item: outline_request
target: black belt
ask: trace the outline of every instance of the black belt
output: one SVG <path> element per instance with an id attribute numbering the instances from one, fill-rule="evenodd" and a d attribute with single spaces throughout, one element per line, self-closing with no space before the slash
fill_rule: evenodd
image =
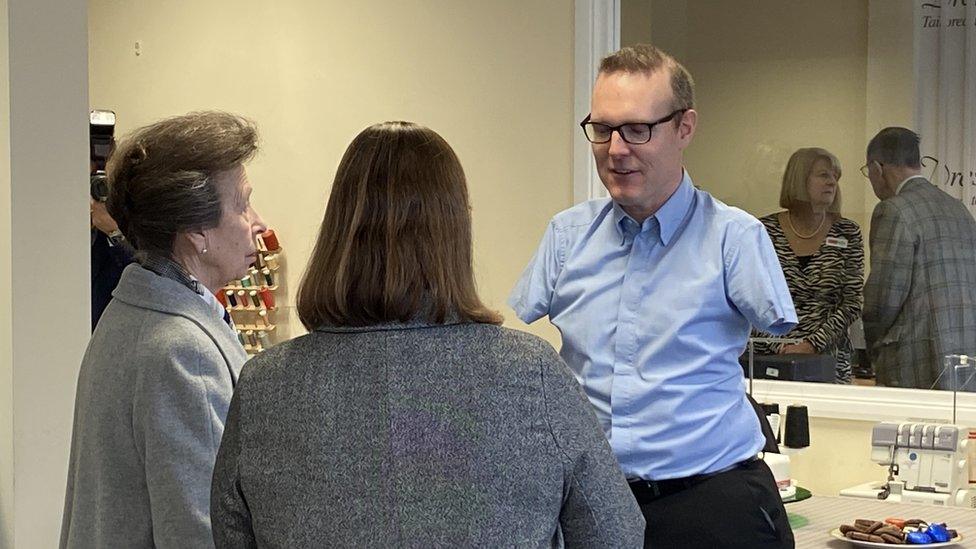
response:
<path id="1" fill-rule="evenodd" d="M 730 471 L 747 467 L 759 461 L 758 457 L 754 456 L 724 469 L 715 472 L 693 475 L 687 477 L 654 481 L 641 479 L 629 481 L 629 485 L 638 503 L 643 504 L 680 492 L 701 483 L 708 479 Z"/>

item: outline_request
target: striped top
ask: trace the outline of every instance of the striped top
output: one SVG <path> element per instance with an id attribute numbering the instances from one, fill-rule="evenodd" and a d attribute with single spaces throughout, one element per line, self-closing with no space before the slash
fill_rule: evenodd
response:
<path id="1" fill-rule="evenodd" d="M 784 337 L 807 340 L 819 353 L 831 354 L 837 358 L 836 383 L 851 383 L 851 360 L 852 349 L 848 328 L 861 314 L 864 265 L 863 242 L 859 226 L 849 219 L 841 218 L 834 222 L 817 252 L 809 258 L 805 268 L 792 249 L 780 223 L 778 213 L 760 218 L 772 241 L 787 282 L 799 320 L 798 325 Z M 764 344 L 756 344 L 756 353 L 774 353 L 778 348 Z"/>

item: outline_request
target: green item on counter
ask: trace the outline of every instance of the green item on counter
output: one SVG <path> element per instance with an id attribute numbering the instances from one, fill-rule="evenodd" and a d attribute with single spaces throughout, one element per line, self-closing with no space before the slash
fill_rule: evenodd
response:
<path id="1" fill-rule="evenodd" d="M 792 498 L 784 500 L 784 504 L 792 503 L 810 498 L 812 494 L 810 491 L 797 485 L 795 494 Z"/>
<path id="2" fill-rule="evenodd" d="M 810 520 L 801 515 L 792 513 L 787 513 L 790 526 L 794 530 L 808 525 Z"/>

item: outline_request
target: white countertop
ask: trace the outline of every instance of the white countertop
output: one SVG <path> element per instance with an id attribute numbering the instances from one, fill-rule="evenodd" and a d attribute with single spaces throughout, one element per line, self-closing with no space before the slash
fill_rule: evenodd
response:
<path id="1" fill-rule="evenodd" d="M 793 531 L 798 549 L 817 548 L 846 549 L 855 548 L 853 544 L 833 538 L 829 532 L 843 523 L 850 524 L 857 518 L 883 520 L 888 517 L 911 518 L 919 518 L 927 521 L 947 523 L 948 527 L 957 530 L 965 539 L 955 547 L 976 549 L 976 510 L 959 507 L 945 507 L 930 505 L 894 503 L 870 499 L 833 496 L 814 496 L 806 500 L 785 505 L 787 513 L 805 518 L 809 522 L 805 526 L 795 527 Z"/>

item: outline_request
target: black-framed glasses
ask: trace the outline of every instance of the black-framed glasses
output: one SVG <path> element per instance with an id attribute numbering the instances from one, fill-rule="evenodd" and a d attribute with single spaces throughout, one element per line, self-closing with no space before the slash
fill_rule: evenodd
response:
<path id="1" fill-rule="evenodd" d="M 651 139 L 653 128 L 657 125 L 671 121 L 677 116 L 691 109 L 682 108 L 674 111 L 662 118 L 649 122 L 632 122 L 614 126 L 590 121 L 590 114 L 579 124 L 589 142 L 596 144 L 601 144 L 609 142 L 615 130 L 624 141 L 630 144 L 645 144 Z"/>

